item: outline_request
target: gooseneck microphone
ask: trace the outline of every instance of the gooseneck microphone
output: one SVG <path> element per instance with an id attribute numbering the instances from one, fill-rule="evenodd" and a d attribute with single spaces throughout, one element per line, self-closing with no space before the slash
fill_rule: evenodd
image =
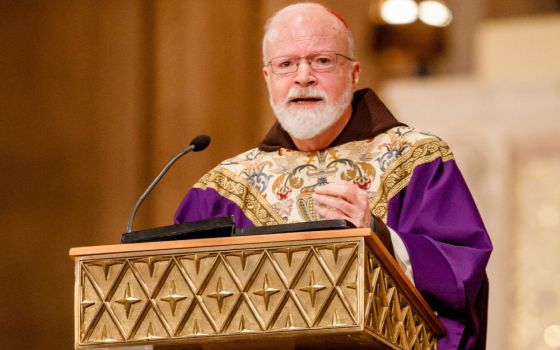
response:
<path id="1" fill-rule="evenodd" d="M 192 151 L 197 152 L 201 151 L 207 148 L 210 143 L 210 137 L 206 135 L 198 135 L 190 142 L 189 146 L 184 149 L 173 158 L 167 164 L 159 174 L 148 187 L 140 197 L 136 203 L 129 216 L 127 230 L 128 234 L 132 231 L 133 223 L 137 212 L 141 204 L 171 167 L 177 160 L 186 154 Z"/>

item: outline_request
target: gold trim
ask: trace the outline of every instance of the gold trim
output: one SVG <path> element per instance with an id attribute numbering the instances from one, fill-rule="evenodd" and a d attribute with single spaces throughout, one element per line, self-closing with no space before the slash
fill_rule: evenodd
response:
<path id="1" fill-rule="evenodd" d="M 238 205 L 247 217 L 257 226 L 274 225 L 284 223 L 284 221 L 267 200 L 263 197 L 261 193 L 257 190 L 245 179 L 224 168 L 215 168 L 201 178 L 192 188 L 204 189 L 211 188 L 215 190 L 222 196 Z"/>
<path id="2" fill-rule="evenodd" d="M 412 176 L 414 169 L 418 166 L 432 161 L 440 157 L 444 162 L 455 159 L 449 147 L 446 143 L 439 139 L 430 138 L 430 139 L 421 140 L 417 142 L 385 171 L 380 180 L 380 186 L 375 196 L 371 201 L 369 206 L 372 213 L 383 220 L 386 220 L 388 202 L 392 198 L 404 188 L 408 185 Z"/>

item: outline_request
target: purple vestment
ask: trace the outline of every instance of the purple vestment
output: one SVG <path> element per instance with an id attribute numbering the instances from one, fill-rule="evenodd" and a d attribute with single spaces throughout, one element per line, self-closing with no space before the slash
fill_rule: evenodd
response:
<path id="1" fill-rule="evenodd" d="M 480 217 L 464 181 L 454 161 L 443 162 L 438 159 L 416 167 L 408 185 L 389 201 L 387 224 L 399 234 L 406 246 L 410 256 L 414 274 L 415 285 L 433 309 L 437 311 L 440 319 L 446 328 L 447 336 L 439 341 L 439 349 L 485 349 L 488 285 L 485 270 L 492 247 Z M 244 214 L 237 204 L 219 195 L 214 189 L 192 188 L 178 208 L 175 219 L 177 223 L 200 220 L 216 217 L 234 215 L 237 227 L 250 227 L 255 226 Z"/>
<path id="2" fill-rule="evenodd" d="M 389 201 L 387 224 L 397 232 L 404 242 L 409 253 L 414 274 L 415 285 L 438 315 L 446 328 L 447 336 L 439 341 L 439 349 L 485 349 L 488 294 L 488 281 L 484 271 L 492 249 L 491 243 L 476 207 L 460 172 L 453 160 L 444 162 L 439 159 L 417 167 L 408 185 Z"/>
<path id="3" fill-rule="evenodd" d="M 377 133 L 375 137 L 350 146 L 341 142 L 328 150 L 321 159 L 334 154 L 332 164 L 344 163 L 342 174 L 349 174 L 348 169 L 362 172 L 369 169 L 371 177 L 361 176 L 356 183 L 367 187 L 371 180 L 371 188 L 372 202 L 379 205 L 372 213 L 383 213 L 386 224 L 400 236 L 408 251 L 413 270 L 415 285 L 446 327 L 447 335 L 438 341 L 439 349 L 485 349 L 488 294 L 488 282 L 485 270 L 492 248 L 491 243 L 468 188 L 447 146 L 438 138 L 431 134 L 418 132 L 405 126 L 394 126 L 390 130 Z M 272 191 L 266 181 L 271 178 L 264 170 L 263 164 L 276 163 L 283 164 L 284 158 L 292 157 L 289 164 L 317 164 L 307 155 L 304 161 L 294 161 L 292 152 L 283 148 L 273 148 L 271 152 L 254 151 L 242 155 L 241 160 L 223 162 L 222 166 L 229 169 L 204 178 L 203 184 L 190 190 L 177 210 L 174 222 L 179 223 L 233 215 L 237 226 L 250 227 L 264 224 L 259 218 L 268 218 L 279 223 L 291 221 L 279 214 L 284 207 L 278 205 L 288 200 L 294 187 L 277 185 L 282 181 L 275 181 L 276 191 Z M 367 92 L 354 101 L 353 108 L 364 115 L 353 116 L 347 130 L 360 130 L 360 118 L 369 117 L 381 108 L 379 100 L 372 100 Z M 236 186 L 227 185 L 224 178 L 237 176 L 247 189 L 234 196 L 226 190 Z M 261 206 L 256 217 L 254 199 L 260 192 L 262 201 L 276 204 Z M 375 170 L 365 165 L 364 159 L 375 165 Z M 268 169 L 270 174 L 276 174 L 280 168 Z M 266 161 L 257 162 L 258 157 L 265 157 Z M 365 107 L 361 103 L 363 98 L 367 102 Z M 258 165 L 253 168 L 247 165 L 254 163 Z M 352 155 L 352 150 L 357 150 L 358 154 Z"/>

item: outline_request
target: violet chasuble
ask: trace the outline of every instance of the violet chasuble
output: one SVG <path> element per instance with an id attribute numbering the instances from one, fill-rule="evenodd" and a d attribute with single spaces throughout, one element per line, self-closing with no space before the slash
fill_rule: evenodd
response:
<path id="1" fill-rule="evenodd" d="M 437 136 L 398 123 L 370 90 L 361 90 L 355 94 L 352 119 L 339 138 L 327 149 L 314 152 L 300 152 L 290 145 L 290 141 L 276 125 L 260 146 L 223 162 L 202 177 L 187 194 L 177 211 L 175 221 L 179 223 L 233 215 L 238 227 L 247 227 L 308 221 L 320 219 L 314 209 L 311 194 L 315 187 L 338 181 L 351 181 L 368 192 L 370 211 L 401 237 L 410 258 L 415 285 L 438 315 L 446 328 L 447 334 L 438 344 L 440 349 L 483 349 L 485 344 L 488 285 L 485 270 L 492 247 L 479 213 L 448 146 Z M 376 130 L 378 125 L 388 125 L 388 130 Z M 344 138 L 353 138 L 355 141 L 345 142 Z"/>

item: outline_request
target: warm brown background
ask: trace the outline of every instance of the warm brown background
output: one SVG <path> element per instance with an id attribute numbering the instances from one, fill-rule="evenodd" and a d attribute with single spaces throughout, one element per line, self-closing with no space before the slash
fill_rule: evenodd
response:
<path id="1" fill-rule="evenodd" d="M 214 141 L 205 153 L 190 155 L 175 167 L 139 213 L 137 228 L 171 223 L 174 210 L 185 192 L 199 176 L 219 161 L 255 145 L 272 122 L 261 72 L 260 42 L 265 19 L 277 9 L 291 2 L 270 0 L 108 1 L 88 0 L 12 1 L 0 0 L 0 181 L 0 221 L 2 232 L 2 258 L 0 265 L 0 348 L 5 349 L 71 349 L 73 342 L 73 266 L 67 255 L 69 247 L 117 243 L 126 226 L 127 216 L 137 197 L 169 158 L 185 146 L 195 134 L 208 133 Z M 553 6 L 554 1 L 493 0 L 463 1 L 449 1 L 455 10 L 456 24 L 449 32 L 450 46 L 446 63 L 452 72 L 467 73 L 472 65 L 471 40 L 474 24 L 487 17 L 538 12 Z M 354 31 L 363 69 L 362 86 L 375 84 L 375 62 L 369 49 L 371 25 L 367 17 L 369 0 L 333 1 L 322 2 L 338 10 L 348 21 Z"/>

